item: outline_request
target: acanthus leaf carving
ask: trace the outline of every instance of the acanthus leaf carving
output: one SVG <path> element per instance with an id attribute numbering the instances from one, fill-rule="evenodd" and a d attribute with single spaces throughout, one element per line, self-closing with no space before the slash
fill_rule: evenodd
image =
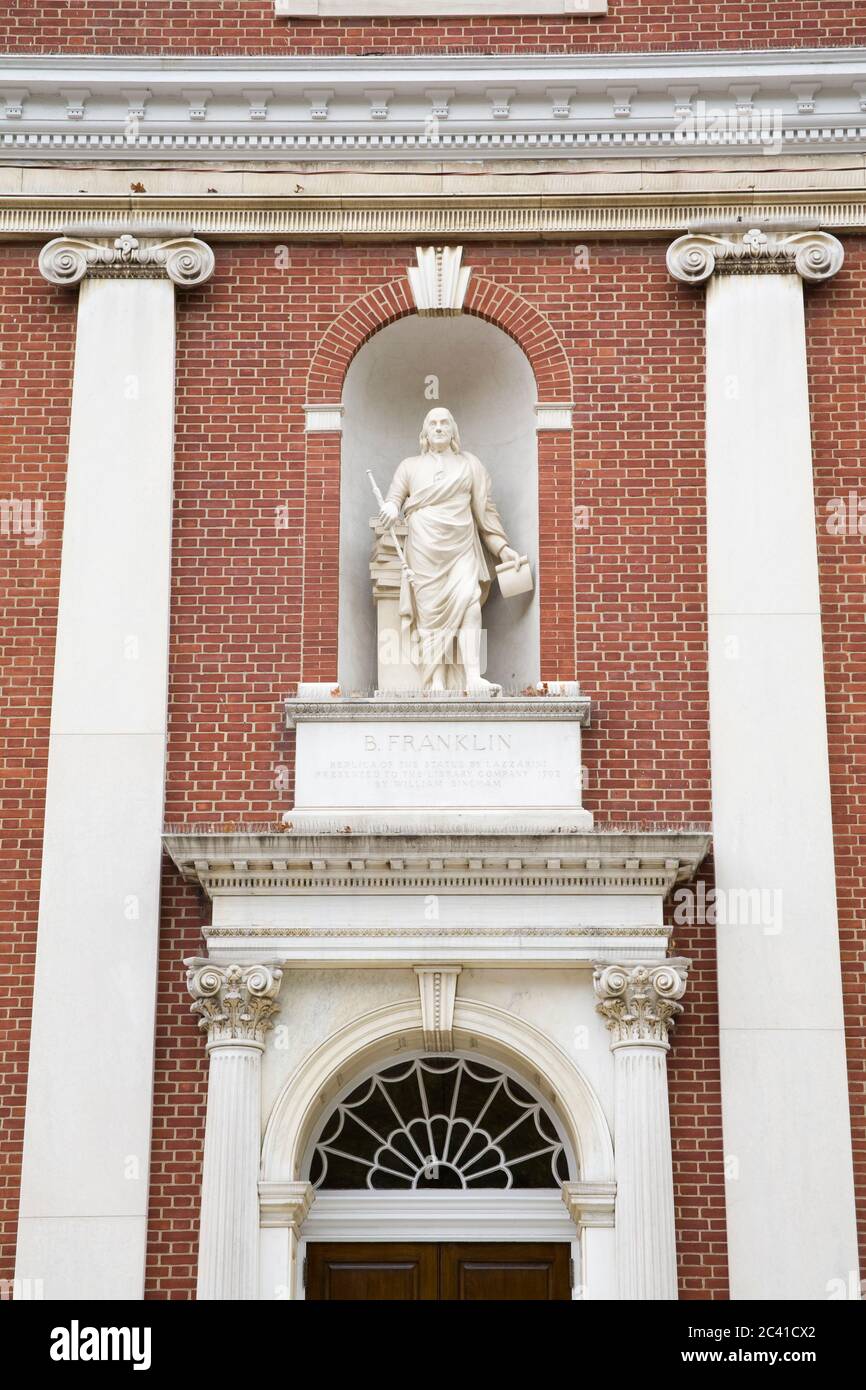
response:
<path id="1" fill-rule="evenodd" d="M 680 1001 L 685 992 L 690 961 L 679 957 L 647 965 L 596 964 L 593 983 L 598 1001 L 596 1007 L 611 1034 L 611 1048 L 628 1045 L 652 1045 L 667 1048 L 670 1030 L 683 1007 Z"/>

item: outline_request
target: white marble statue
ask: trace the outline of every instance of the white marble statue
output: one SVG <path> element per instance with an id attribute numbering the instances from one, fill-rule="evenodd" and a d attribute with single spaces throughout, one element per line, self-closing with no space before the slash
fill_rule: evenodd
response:
<path id="1" fill-rule="evenodd" d="M 402 511 L 407 527 L 399 610 L 404 632 L 409 638 L 413 661 L 419 668 L 424 692 L 463 691 L 469 694 L 497 694 L 502 689 L 481 677 L 481 610 L 492 582 L 482 543 L 501 562 L 513 562 L 518 570 L 522 559 L 510 546 L 492 497 L 490 475 L 476 456 L 462 451 L 456 423 L 449 410 L 437 406 L 426 415 L 420 435 L 420 455 L 405 458 L 398 467 L 378 517 L 380 525 L 392 527 Z"/>

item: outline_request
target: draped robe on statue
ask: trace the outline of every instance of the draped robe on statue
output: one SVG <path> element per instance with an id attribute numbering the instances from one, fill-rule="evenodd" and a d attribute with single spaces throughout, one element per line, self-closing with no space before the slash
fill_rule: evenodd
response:
<path id="1" fill-rule="evenodd" d="M 426 686 L 437 666 L 444 666 L 445 685 L 452 689 L 463 689 L 465 678 L 457 636 L 464 623 L 468 608 L 475 602 L 485 603 L 492 582 L 481 541 L 497 556 L 508 539 L 491 495 L 491 477 L 478 459 L 469 453 L 438 455 L 432 452 L 402 461 L 396 472 L 386 500 L 403 509 L 408 529 L 405 546 L 406 560 L 415 577 L 412 584 L 403 572 L 400 597 L 400 614 L 404 632 L 409 638 L 413 661 L 420 667 L 423 682 Z"/>

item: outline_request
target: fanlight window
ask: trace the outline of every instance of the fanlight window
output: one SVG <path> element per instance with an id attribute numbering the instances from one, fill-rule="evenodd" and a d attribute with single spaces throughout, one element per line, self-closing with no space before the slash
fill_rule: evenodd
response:
<path id="1" fill-rule="evenodd" d="M 540 1188 L 557 1187 L 569 1178 L 567 1155 L 550 1116 L 531 1094 L 500 1070 L 461 1058 L 436 1056 L 411 1060 L 385 1069 L 360 1084 L 334 1109 L 313 1152 L 310 1180 L 317 1189 L 417 1190 Z"/>

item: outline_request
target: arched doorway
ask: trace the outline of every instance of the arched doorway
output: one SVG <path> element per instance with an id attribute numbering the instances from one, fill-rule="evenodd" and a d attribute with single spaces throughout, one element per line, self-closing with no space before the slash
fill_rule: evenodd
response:
<path id="1" fill-rule="evenodd" d="M 346 1294 L 347 1268 L 389 1288 L 380 1266 L 396 1263 L 407 1286 L 427 1288 L 426 1297 L 452 1297 L 447 1288 L 489 1285 L 500 1298 L 511 1267 L 519 1266 L 537 1292 L 515 1283 L 521 1300 L 555 1288 L 555 1297 L 611 1297 L 613 1286 L 613 1154 L 608 1127 L 594 1092 L 572 1061 L 530 1024 L 480 1001 L 456 1000 L 453 1053 L 431 1054 L 426 1050 L 416 1001 L 389 1006 L 356 1019 L 315 1051 L 286 1084 L 272 1110 L 265 1136 L 262 1167 L 262 1289 L 288 1284 L 291 1297 L 304 1297 L 304 1262 L 318 1280 L 324 1255 L 332 1285 Z"/>

